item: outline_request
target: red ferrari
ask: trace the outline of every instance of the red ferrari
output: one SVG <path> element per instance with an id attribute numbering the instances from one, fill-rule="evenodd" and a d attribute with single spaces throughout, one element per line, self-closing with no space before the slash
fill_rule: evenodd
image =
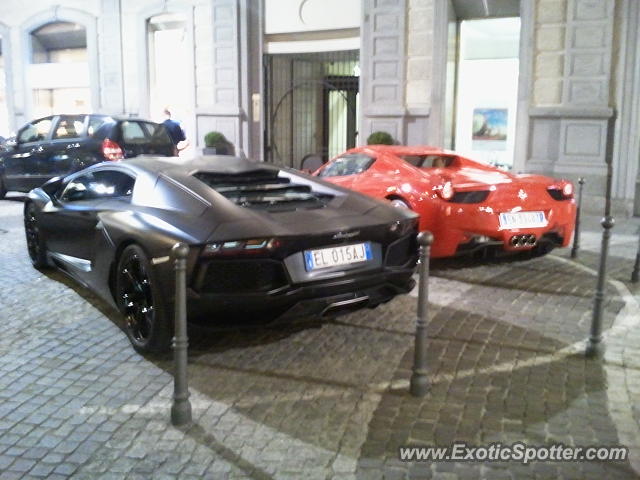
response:
<path id="1" fill-rule="evenodd" d="M 351 149 L 322 166 L 314 174 L 336 184 L 377 198 L 389 200 L 395 206 L 411 209 L 420 214 L 420 230 L 430 230 L 434 235 L 431 257 L 445 257 L 492 248 L 507 251 L 516 251 L 536 249 L 544 253 L 556 246 L 567 246 L 572 238 L 576 212 L 573 184 L 566 180 L 559 180 L 539 175 L 523 174 L 517 175 L 468 159 L 450 151 L 424 146 L 418 147 L 372 145 Z"/>

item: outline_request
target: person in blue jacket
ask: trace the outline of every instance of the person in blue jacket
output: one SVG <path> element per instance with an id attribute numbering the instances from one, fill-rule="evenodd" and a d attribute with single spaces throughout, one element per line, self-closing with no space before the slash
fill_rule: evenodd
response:
<path id="1" fill-rule="evenodd" d="M 162 123 L 166 129 L 171 139 L 179 152 L 183 150 L 188 147 L 189 143 L 186 138 L 185 132 L 179 122 L 172 119 L 171 116 L 171 112 L 169 108 L 165 108 L 164 111 L 165 119 Z"/>

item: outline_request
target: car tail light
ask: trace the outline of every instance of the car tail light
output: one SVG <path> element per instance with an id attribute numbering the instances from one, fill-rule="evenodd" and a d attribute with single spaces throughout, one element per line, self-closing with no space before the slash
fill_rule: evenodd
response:
<path id="1" fill-rule="evenodd" d="M 451 182 L 448 181 L 444 183 L 440 189 L 438 189 L 438 193 L 442 199 L 446 200 L 450 200 L 454 195 L 455 192 Z"/>
<path id="2" fill-rule="evenodd" d="M 248 240 L 236 240 L 207 244 L 203 251 L 203 255 L 207 256 L 230 255 L 239 255 L 263 253 L 274 250 L 281 245 L 279 239 L 250 239 Z"/>
<path id="3" fill-rule="evenodd" d="M 120 146 L 115 142 L 107 138 L 103 140 L 101 148 L 102 149 L 102 153 L 106 160 L 111 161 L 118 161 L 124 159 L 124 155 L 122 150 Z"/>
<path id="4" fill-rule="evenodd" d="M 548 188 L 547 191 L 552 198 L 559 201 L 563 200 L 567 200 L 573 198 L 574 192 L 574 187 L 572 183 L 568 181 L 564 181 L 559 183 Z"/>

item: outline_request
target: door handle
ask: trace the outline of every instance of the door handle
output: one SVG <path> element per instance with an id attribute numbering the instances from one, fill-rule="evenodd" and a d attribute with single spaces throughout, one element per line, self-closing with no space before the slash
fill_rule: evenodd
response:
<path id="1" fill-rule="evenodd" d="M 44 150 L 42 146 L 38 146 L 31 149 L 31 153 L 39 153 L 43 151 Z"/>
<path id="2" fill-rule="evenodd" d="M 80 148 L 80 144 L 78 143 L 67 144 L 66 149 Z"/>

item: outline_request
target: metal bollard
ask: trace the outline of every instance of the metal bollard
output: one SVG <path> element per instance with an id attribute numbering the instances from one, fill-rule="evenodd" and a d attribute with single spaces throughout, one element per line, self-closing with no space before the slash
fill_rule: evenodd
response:
<path id="1" fill-rule="evenodd" d="M 640 232 L 639 230 L 638 243 L 638 248 L 636 256 L 633 270 L 631 276 L 631 282 L 636 283 L 638 283 L 640 279 Z"/>
<path id="2" fill-rule="evenodd" d="M 576 258 L 579 249 L 580 225 L 580 217 L 582 200 L 583 188 L 585 181 L 583 177 L 580 177 L 578 181 L 579 186 L 578 197 L 578 202 L 577 207 L 574 234 L 574 239 L 572 248 L 571 253 L 571 258 Z"/>
<path id="3" fill-rule="evenodd" d="M 591 329 L 585 353 L 586 357 L 600 357 L 604 351 L 604 346 L 602 342 L 602 321 L 605 281 L 606 277 L 606 267 L 611 230 L 616 222 L 612 216 L 607 216 L 602 219 L 601 224 L 604 230 L 602 238 L 600 262 L 596 290 L 594 297 L 594 305 Z"/>
<path id="4" fill-rule="evenodd" d="M 419 234 L 417 238 L 420 254 L 419 283 L 415 341 L 414 350 L 414 359 L 413 372 L 410 381 L 410 393 L 415 396 L 425 396 L 430 387 L 428 376 L 427 355 L 427 335 L 428 313 L 428 288 L 430 247 L 433 241 L 433 236 L 429 231 L 424 231 Z"/>
<path id="5" fill-rule="evenodd" d="M 615 224 L 614 218 L 611 214 L 612 204 L 613 153 L 613 142 L 616 117 L 615 112 L 608 121 L 605 158 L 607 167 L 606 189 L 605 196 L 605 211 L 601 224 L 604 230 L 602 236 L 599 268 L 595 294 L 592 321 L 589 337 L 585 351 L 585 357 L 602 357 L 605 349 L 602 339 L 602 321 L 604 296 L 608 254 L 611 231 Z"/>
<path id="6" fill-rule="evenodd" d="M 171 421 L 173 425 L 180 426 L 190 423 L 192 419 L 192 409 L 189 399 L 187 363 L 188 365 L 188 343 L 186 313 L 186 261 L 190 248 L 184 243 L 176 243 L 172 249 L 172 253 L 175 260 L 176 283 L 175 288 L 175 313 L 174 358 L 174 387 L 173 402 L 171 410 Z"/>

